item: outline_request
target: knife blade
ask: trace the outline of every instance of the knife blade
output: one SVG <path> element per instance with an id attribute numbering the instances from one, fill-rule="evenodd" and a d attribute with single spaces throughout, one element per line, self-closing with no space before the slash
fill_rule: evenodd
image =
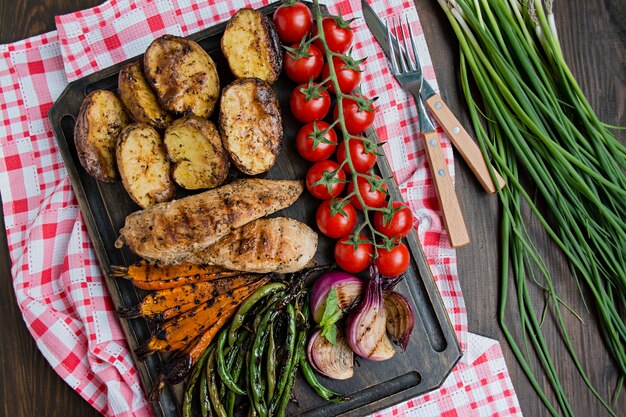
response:
<path id="1" fill-rule="evenodd" d="M 505 181 L 494 168 L 498 185 L 496 186 L 491 177 L 489 169 L 482 153 L 475 142 L 469 135 L 441 97 L 432 87 L 427 80 L 423 79 L 420 95 L 426 107 L 434 117 L 445 132 L 447 136 L 466 162 L 486 192 L 492 194 L 504 187 Z M 388 60 L 390 59 L 390 52 L 386 26 L 376 14 L 366 0 L 361 0 L 364 19 L 370 31 L 383 50 Z M 403 54 L 408 53 L 401 48 Z"/>

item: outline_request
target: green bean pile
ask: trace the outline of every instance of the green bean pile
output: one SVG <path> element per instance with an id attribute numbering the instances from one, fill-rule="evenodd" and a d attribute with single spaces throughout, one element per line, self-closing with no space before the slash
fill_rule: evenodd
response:
<path id="1" fill-rule="evenodd" d="M 183 417 L 191 416 L 196 403 L 202 416 L 230 417 L 247 408 L 247 416 L 284 416 L 296 378 L 296 370 L 300 368 L 304 378 L 319 396 L 329 401 L 342 401 L 341 397 L 321 385 L 308 362 L 306 355 L 306 345 L 309 326 L 309 313 L 308 302 L 302 278 L 288 286 L 280 282 L 272 282 L 260 288 L 241 305 L 231 322 L 220 331 L 216 341 L 207 350 L 193 368 L 184 392 L 183 405 Z"/>
<path id="2" fill-rule="evenodd" d="M 562 317 L 569 307 L 558 297 L 546 263 L 535 246 L 527 225 L 528 217 L 523 210 L 526 205 L 569 261 L 573 282 L 598 313 L 599 328 L 619 372 L 618 393 L 626 373 L 626 217 L 626 148 L 597 117 L 565 62 L 555 27 L 552 0 L 438 0 L 458 37 L 461 49 L 461 80 L 476 134 L 485 158 L 492 158 L 496 168 L 505 175 L 508 186 L 499 193 L 502 205 L 500 325 L 512 349 L 534 388 L 552 415 L 573 415 L 541 328 L 546 313 L 551 307 L 565 344 L 585 384 L 612 415 L 617 414 L 592 386 L 573 347 Z M 520 317 L 517 321 L 523 330 L 523 344 L 515 340 L 505 321 L 509 284 L 516 287 Z M 530 365 L 528 354 L 530 345 L 534 350 L 557 400 L 557 406 L 549 401 L 540 382 L 544 375 L 537 375 Z M 532 304 L 529 289 L 533 285 L 545 291 L 547 302 L 542 314 L 536 314 L 541 309 Z M 521 177 L 527 178 L 547 208 L 547 216 L 537 209 L 537 199 L 520 184 Z"/>

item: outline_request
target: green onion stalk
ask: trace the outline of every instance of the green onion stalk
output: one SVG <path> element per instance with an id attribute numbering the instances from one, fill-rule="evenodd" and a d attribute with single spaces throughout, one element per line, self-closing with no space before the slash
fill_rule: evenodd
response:
<path id="1" fill-rule="evenodd" d="M 483 154 L 505 177 L 508 186 L 499 192 L 502 209 L 501 242 L 501 291 L 499 319 L 504 335 L 532 385 L 551 414 L 570 416 L 574 414 L 558 375 L 554 361 L 542 332 L 541 325 L 550 307 L 566 347 L 584 382 L 611 415 L 617 414 L 592 386 L 572 345 L 563 316 L 568 311 L 575 314 L 556 294 L 552 278 L 527 229 L 527 218 L 521 213 L 527 206 L 569 262 L 572 276 L 583 297 L 597 311 L 599 328 L 620 376 L 619 388 L 626 374 L 626 325 L 624 308 L 626 301 L 626 148 L 613 134 L 610 126 L 599 120 L 565 62 L 554 22 L 553 1 L 525 0 L 438 0 L 461 44 L 460 75 L 472 122 Z M 505 317 L 509 289 L 516 291 L 523 341 L 515 340 Z M 551 402 L 529 360 L 531 347 L 557 401 Z M 528 291 L 535 285 L 545 292 L 548 301 L 539 316 Z M 521 185 L 521 177 L 527 178 L 547 209 L 544 215 L 538 208 L 535 197 Z"/>

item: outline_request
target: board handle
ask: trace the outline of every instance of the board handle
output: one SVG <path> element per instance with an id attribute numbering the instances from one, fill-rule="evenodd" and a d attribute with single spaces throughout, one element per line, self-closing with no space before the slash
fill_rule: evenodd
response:
<path id="1" fill-rule="evenodd" d="M 443 151 L 439 142 L 438 132 L 434 131 L 429 131 L 422 134 L 425 148 L 437 194 L 444 221 L 450 240 L 452 247 L 458 248 L 469 243 L 470 239 L 457 196 L 450 176 L 447 167 Z"/>
<path id="2" fill-rule="evenodd" d="M 456 148 L 468 165 L 486 192 L 490 194 L 494 194 L 505 186 L 505 181 L 498 172 L 494 169 L 496 178 L 498 182 L 498 186 L 494 185 L 486 162 L 481 151 L 443 100 L 439 94 L 435 93 L 432 97 L 425 101 L 425 105 L 445 132 L 447 136 Z"/>

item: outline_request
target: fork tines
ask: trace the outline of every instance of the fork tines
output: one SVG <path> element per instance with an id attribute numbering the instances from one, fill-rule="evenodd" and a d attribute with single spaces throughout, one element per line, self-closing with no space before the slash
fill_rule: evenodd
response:
<path id="1" fill-rule="evenodd" d="M 393 71 L 397 74 L 401 73 L 397 60 L 400 61 L 400 65 L 402 69 L 402 73 L 418 70 L 420 65 L 419 58 L 411 26 L 408 20 L 408 16 L 405 15 L 405 21 L 408 31 L 408 36 L 406 36 L 401 17 L 390 17 L 392 30 L 389 29 L 388 21 L 384 22 L 387 30 L 391 61 Z M 411 55 L 407 38 L 410 39 L 413 57 Z M 400 44 L 400 38 L 403 41 L 403 45 Z M 396 55 L 398 58 L 396 61 Z"/>

